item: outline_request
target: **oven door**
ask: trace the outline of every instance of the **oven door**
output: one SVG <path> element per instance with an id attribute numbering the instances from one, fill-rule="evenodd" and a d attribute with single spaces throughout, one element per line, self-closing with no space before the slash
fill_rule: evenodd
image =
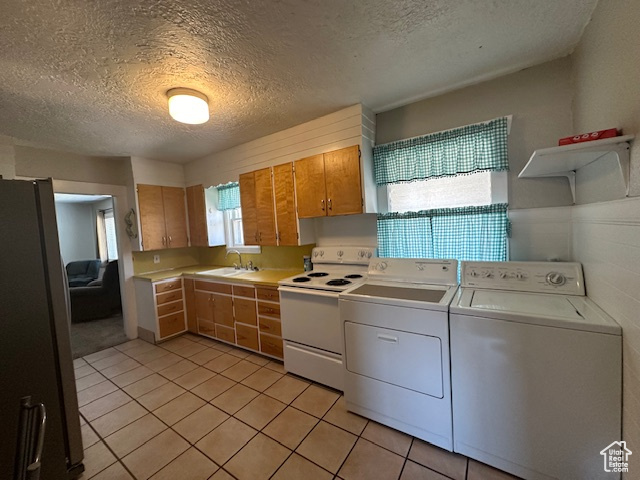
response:
<path id="1" fill-rule="evenodd" d="M 321 291 L 313 289 L 279 286 L 282 329 L 282 336 L 286 340 L 313 347 L 342 355 L 342 339 L 340 325 L 338 297 L 338 292 Z"/>

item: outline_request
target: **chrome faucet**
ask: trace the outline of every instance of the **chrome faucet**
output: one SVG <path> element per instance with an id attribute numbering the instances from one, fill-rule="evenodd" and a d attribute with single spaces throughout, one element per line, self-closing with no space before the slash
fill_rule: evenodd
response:
<path id="1" fill-rule="evenodd" d="M 228 256 L 228 255 L 233 253 L 238 255 L 239 261 L 239 265 L 234 263 L 234 267 L 237 269 L 239 269 L 243 268 L 242 263 L 241 255 L 239 251 L 235 249 L 231 249 L 229 250 L 228 250 L 225 256 L 225 260 Z"/>

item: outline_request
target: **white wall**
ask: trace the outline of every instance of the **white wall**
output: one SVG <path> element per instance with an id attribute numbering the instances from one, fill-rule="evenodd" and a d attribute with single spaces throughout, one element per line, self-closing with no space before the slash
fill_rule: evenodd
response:
<path id="1" fill-rule="evenodd" d="M 509 241 L 510 260 L 515 261 L 571 261 L 571 207 L 550 207 L 544 208 L 509 210 L 508 215 L 511 222 L 511 237 Z"/>
<path id="2" fill-rule="evenodd" d="M 56 212 L 59 236 L 61 254 L 65 265 L 72 261 L 94 259 L 98 258 L 96 246 L 96 238 L 95 219 L 93 215 L 94 210 L 91 204 L 79 204 L 56 202 Z"/>
<path id="3" fill-rule="evenodd" d="M 577 198 L 579 203 L 604 202 L 574 207 L 573 217 L 573 257 L 584 264 L 587 293 L 623 327 L 623 438 L 633 452 L 628 479 L 637 478 L 640 473 L 640 358 L 640 227 L 640 198 L 602 202 L 623 197 L 625 192 L 620 186 L 613 162 L 608 161 L 577 172 Z M 636 0 L 600 0 L 573 56 L 573 74 L 575 87 L 574 108 L 574 132 L 578 133 L 614 127 L 622 128 L 624 133 L 637 135 L 631 150 L 630 196 L 640 196 L 640 88 L 640 45 L 637 32 L 640 21 L 640 3 Z"/>
<path id="4" fill-rule="evenodd" d="M 15 153 L 13 143 L 13 139 L 10 137 L 0 135 L 0 176 L 5 179 L 13 179 L 15 176 Z"/>

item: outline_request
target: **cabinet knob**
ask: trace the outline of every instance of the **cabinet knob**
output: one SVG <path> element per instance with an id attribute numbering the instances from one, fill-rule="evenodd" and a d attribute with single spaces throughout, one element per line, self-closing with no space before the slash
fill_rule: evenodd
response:
<path id="1" fill-rule="evenodd" d="M 329 197 L 328 202 L 328 209 L 331 210 L 332 210 L 332 201 Z"/>
<path id="2" fill-rule="evenodd" d="M 162 238 L 162 245 L 166 245 L 166 238 L 164 235 Z"/>
<path id="3" fill-rule="evenodd" d="M 325 211 L 325 201 L 323 198 L 321 201 L 321 207 L 322 211 Z"/>

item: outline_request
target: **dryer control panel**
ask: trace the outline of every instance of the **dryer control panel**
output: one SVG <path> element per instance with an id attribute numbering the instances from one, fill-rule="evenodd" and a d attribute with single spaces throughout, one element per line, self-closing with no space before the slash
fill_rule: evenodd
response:
<path id="1" fill-rule="evenodd" d="M 569 295 L 585 295 L 583 272 L 581 264 L 572 262 L 462 262 L 461 271 L 461 283 L 463 287 L 468 287 L 542 293 L 555 293 Z"/>

